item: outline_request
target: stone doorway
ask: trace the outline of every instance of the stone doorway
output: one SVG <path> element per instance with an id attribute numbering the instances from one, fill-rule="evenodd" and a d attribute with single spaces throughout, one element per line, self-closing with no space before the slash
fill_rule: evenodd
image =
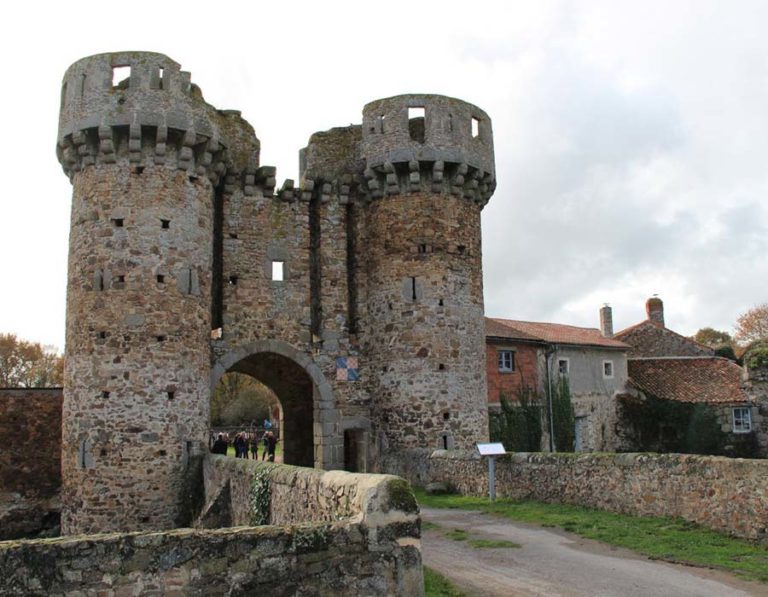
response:
<path id="1" fill-rule="evenodd" d="M 215 364 L 212 374 L 212 389 L 225 372 L 235 372 L 251 376 L 261 382 L 275 393 L 281 406 L 280 433 L 284 463 L 300 466 L 322 468 L 329 470 L 343 468 L 343 438 L 339 416 L 330 386 L 317 365 L 312 360 L 310 356 L 296 350 L 288 344 L 272 340 L 255 343 L 231 350 Z"/>

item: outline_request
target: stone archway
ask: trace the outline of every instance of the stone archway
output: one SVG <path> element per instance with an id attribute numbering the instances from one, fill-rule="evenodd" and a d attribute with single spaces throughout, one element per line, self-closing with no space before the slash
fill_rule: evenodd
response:
<path id="1" fill-rule="evenodd" d="M 281 341 L 275 340 L 264 340 L 249 343 L 230 350 L 214 364 L 211 374 L 211 389 L 215 388 L 222 375 L 227 372 L 236 372 L 251 375 L 272 389 L 279 398 L 283 411 L 284 463 L 330 470 L 343 468 L 343 435 L 341 421 L 331 387 L 320 369 L 310 356 Z"/>

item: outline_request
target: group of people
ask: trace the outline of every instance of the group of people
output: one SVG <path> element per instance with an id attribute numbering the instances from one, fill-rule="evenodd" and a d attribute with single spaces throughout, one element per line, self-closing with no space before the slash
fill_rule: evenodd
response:
<path id="1" fill-rule="evenodd" d="M 231 442 L 228 433 L 218 433 L 218 434 L 210 449 L 212 453 L 226 455 L 230 444 L 234 447 L 236 458 L 243 458 L 248 459 L 250 451 L 250 459 L 258 460 L 259 441 L 256 433 L 248 433 L 243 431 L 236 434 Z M 261 443 L 263 443 L 262 460 L 267 460 L 274 463 L 277 439 L 271 430 L 267 430 L 262 436 Z"/>

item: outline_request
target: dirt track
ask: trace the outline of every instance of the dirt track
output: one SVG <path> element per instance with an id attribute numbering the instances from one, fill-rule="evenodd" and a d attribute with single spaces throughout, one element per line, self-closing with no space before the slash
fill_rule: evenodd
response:
<path id="1" fill-rule="evenodd" d="M 768 596 L 768 585 L 742 581 L 726 573 L 653 561 L 627 550 L 613 547 L 567 533 L 520 523 L 475 511 L 443 510 L 423 508 L 422 520 L 439 525 L 439 529 L 428 529 L 423 532 L 423 563 L 446 576 L 469 596 L 509 596 L 585 597 L 610 596 L 633 597 L 665 596 L 684 597 L 709 597 Z M 509 540 L 521 544 L 521 548 L 474 548 L 465 541 L 458 541 L 445 537 L 445 532 L 454 529 L 464 529 L 474 538 Z"/>

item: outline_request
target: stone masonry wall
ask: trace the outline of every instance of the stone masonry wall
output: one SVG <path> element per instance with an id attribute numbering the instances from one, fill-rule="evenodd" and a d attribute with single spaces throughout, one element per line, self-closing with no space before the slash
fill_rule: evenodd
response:
<path id="1" fill-rule="evenodd" d="M 579 505 L 637 516 L 665 516 L 680 517 L 722 532 L 751 539 L 768 540 L 768 461 L 671 454 L 540 454 L 519 453 L 496 458 L 497 497 Z M 430 460 L 430 476 L 432 480 L 452 484 L 464 495 L 487 495 L 487 462 L 475 454 L 464 452 L 436 452 Z"/>
<path id="2" fill-rule="evenodd" d="M 72 537 L 43 541 L 0 542 L 0 595 L 53 595 L 76 594 L 112 596 L 130 594 L 241 595 L 268 594 L 277 596 L 333 594 L 346 595 L 423 595 L 418 507 L 407 483 L 397 477 L 330 472 L 211 456 L 205 462 L 206 484 L 215 501 L 228 493 L 237 519 L 249 519 L 254 513 L 247 510 L 253 503 L 266 503 L 272 522 L 280 521 L 284 526 L 235 527 L 212 530 L 185 529 L 156 533 L 138 533 Z"/>
<path id="3" fill-rule="evenodd" d="M 44 532 L 54 532 L 59 523 L 60 505 L 59 495 L 61 482 L 61 422 L 62 388 L 29 389 L 19 388 L 15 389 L 0 389 L 0 437 L 4 438 L 3 447 L 0 451 L 0 540 L 12 539 Z"/>

